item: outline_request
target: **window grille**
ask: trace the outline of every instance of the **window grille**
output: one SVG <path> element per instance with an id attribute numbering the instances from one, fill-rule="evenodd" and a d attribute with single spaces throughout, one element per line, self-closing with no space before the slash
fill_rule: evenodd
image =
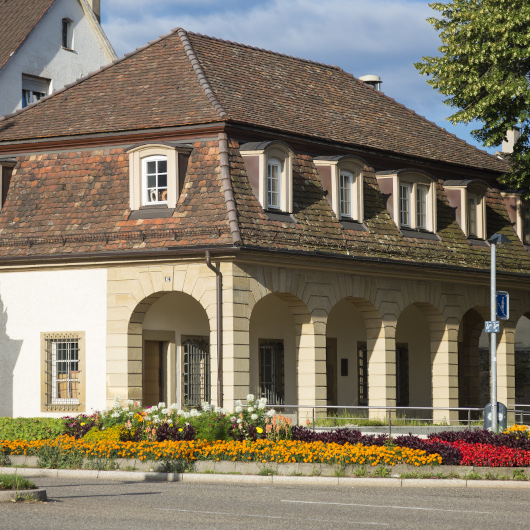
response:
<path id="1" fill-rule="evenodd" d="M 143 160 L 145 195 L 145 204 L 160 204 L 167 203 L 168 188 L 167 185 L 167 158 L 163 156 L 152 156 Z"/>
<path id="2" fill-rule="evenodd" d="M 352 211 L 352 203 L 353 181 L 353 174 L 346 172 L 341 172 L 340 177 L 340 197 L 341 203 L 340 207 L 341 211 L 341 217 L 345 217 L 350 218 L 353 216 Z"/>
<path id="3" fill-rule="evenodd" d="M 259 374 L 260 378 L 260 393 L 262 398 L 266 398 L 268 404 L 275 405 L 284 404 L 285 399 L 284 388 L 284 348 L 283 341 L 264 341 L 260 343 L 259 354 L 260 370 Z"/>
<path id="4" fill-rule="evenodd" d="M 417 208 L 417 229 L 427 229 L 427 203 L 428 189 L 425 187 L 417 185 L 417 190 L 416 202 Z"/>
<path id="5" fill-rule="evenodd" d="M 280 209 L 280 189 L 281 169 L 281 165 L 280 161 L 273 159 L 269 159 L 268 162 L 267 196 L 267 204 L 268 208 Z"/>
<path id="6" fill-rule="evenodd" d="M 401 225 L 401 226 L 410 227 L 410 186 L 402 184 L 400 187 Z"/>
<path id="7" fill-rule="evenodd" d="M 191 407 L 200 407 L 203 402 L 210 402 L 210 364 L 209 343 L 204 339 L 188 339 L 183 342 L 184 358 L 184 405 Z"/>
<path id="8" fill-rule="evenodd" d="M 366 343 L 362 342 L 358 342 L 358 404 L 361 406 L 368 406 L 368 360 L 367 347 Z"/>
<path id="9" fill-rule="evenodd" d="M 404 344 L 396 344 L 396 406 L 401 407 L 405 407 L 409 406 L 409 357 L 408 344 L 402 343 Z"/>
<path id="10" fill-rule="evenodd" d="M 76 410 L 80 402 L 80 373 L 79 338 L 45 338 L 45 405 L 53 409 L 56 405 L 59 410 Z"/>

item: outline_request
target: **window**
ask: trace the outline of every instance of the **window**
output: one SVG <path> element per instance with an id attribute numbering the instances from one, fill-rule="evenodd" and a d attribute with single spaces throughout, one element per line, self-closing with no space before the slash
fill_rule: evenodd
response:
<path id="1" fill-rule="evenodd" d="M 353 217 L 352 213 L 353 203 L 353 185 L 354 177 L 352 173 L 347 171 L 340 171 L 340 207 L 341 217 L 349 218 Z"/>
<path id="2" fill-rule="evenodd" d="M 71 50 L 73 49 L 73 33 L 72 29 L 73 25 L 72 21 L 66 18 L 62 20 L 62 47 Z"/>
<path id="3" fill-rule="evenodd" d="M 259 347 L 259 374 L 260 396 L 267 399 L 267 404 L 274 405 L 284 404 L 285 399 L 284 386 L 284 350 L 283 341 L 279 340 L 261 340 Z"/>
<path id="4" fill-rule="evenodd" d="M 168 217 L 172 215 L 183 187 L 191 148 L 177 144 L 166 143 L 154 144 L 147 143 L 134 146 L 128 150 L 129 160 L 130 206 L 132 212 L 130 218 L 139 219 L 155 217 Z"/>
<path id="5" fill-rule="evenodd" d="M 168 189 L 167 184 L 167 156 L 151 156 L 142 159 L 143 191 L 143 204 L 147 205 L 152 204 L 167 204 Z"/>
<path id="6" fill-rule="evenodd" d="M 83 411 L 85 407 L 84 398 L 85 394 L 84 389 L 84 358 L 83 349 L 84 333 L 47 333 L 41 335 L 42 345 L 43 391 L 42 395 L 43 411 Z"/>
<path id="7" fill-rule="evenodd" d="M 280 209 L 281 205 L 280 197 L 281 175 L 281 162 L 274 158 L 272 158 L 267 161 L 268 167 L 267 190 L 267 208 Z"/>
<path id="8" fill-rule="evenodd" d="M 409 357 L 408 344 L 402 343 L 404 344 L 396 344 L 396 407 L 409 407 Z"/>
<path id="9" fill-rule="evenodd" d="M 243 158 L 249 182 L 255 195 L 264 210 L 273 210 L 275 214 L 291 213 L 293 209 L 293 197 L 292 186 L 293 182 L 292 171 L 293 152 L 285 143 L 278 141 L 267 141 L 265 142 L 250 142 L 240 146 L 240 152 Z"/>
<path id="10" fill-rule="evenodd" d="M 525 192 L 510 190 L 506 191 L 501 191 L 501 195 L 503 199 L 507 214 L 518 237 L 526 246 L 530 246 L 530 201 L 524 200 Z"/>
<path id="11" fill-rule="evenodd" d="M 49 94 L 49 89 L 50 83 L 49 79 L 41 78 L 33 76 L 22 75 L 22 109 L 33 103 L 35 103 Z"/>
<path id="12" fill-rule="evenodd" d="M 411 186 L 408 184 L 400 184 L 400 212 L 401 226 L 410 227 L 410 204 Z"/>
<path id="13" fill-rule="evenodd" d="M 365 342 L 357 342 L 358 356 L 358 402 L 359 406 L 368 406 L 368 361 L 367 346 Z"/>
<path id="14" fill-rule="evenodd" d="M 523 208 L 523 241 L 526 245 L 530 245 L 530 205 L 524 203 Z"/>
<path id="15" fill-rule="evenodd" d="M 182 345 L 183 349 L 183 364 L 184 362 L 183 379 L 184 405 L 191 407 L 199 407 L 205 402 L 210 402 L 210 364 L 209 343 L 207 337 L 192 337 L 184 340 Z"/>
<path id="16" fill-rule="evenodd" d="M 488 184 L 484 181 L 476 179 L 474 180 L 447 180 L 443 184 L 448 201 L 450 205 L 454 210 L 456 220 L 467 238 L 468 238 L 475 244 L 483 244 L 479 240 L 486 240 L 486 193 L 488 189 Z"/>
<path id="17" fill-rule="evenodd" d="M 387 208 L 394 221 L 401 229 L 403 235 L 409 237 L 420 237 L 416 232 L 428 232 L 432 234 L 423 233 L 421 237 L 435 239 L 437 226 L 436 211 L 436 181 L 428 174 L 414 170 L 392 170 L 378 172 L 376 176 L 382 194 L 386 201 Z"/>
<path id="18" fill-rule="evenodd" d="M 348 156 L 323 156 L 315 157 L 313 161 L 317 169 L 323 189 L 326 193 L 326 197 L 338 220 L 355 221 L 361 224 L 364 220 L 363 193 L 363 181 L 362 172 L 365 164 L 362 160 Z"/>

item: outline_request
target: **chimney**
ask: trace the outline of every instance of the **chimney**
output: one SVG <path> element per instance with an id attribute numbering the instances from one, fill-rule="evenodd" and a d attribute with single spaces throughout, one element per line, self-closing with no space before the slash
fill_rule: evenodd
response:
<path id="1" fill-rule="evenodd" d="M 100 0 L 87 0 L 87 2 L 89 6 L 92 10 L 99 24 L 100 22 L 101 24 L 101 15 Z"/>
<path id="2" fill-rule="evenodd" d="M 374 75 L 366 75 L 359 78 L 362 82 L 369 86 L 370 86 L 378 91 L 380 91 L 380 86 L 382 82 L 380 76 Z"/>
<path id="3" fill-rule="evenodd" d="M 513 153 L 515 143 L 516 143 L 520 136 L 520 127 L 515 127 L 515 128 L 507 131 L 506 135 L 506 139 L 502 143 L 502 153 L 509 154 Z"/>

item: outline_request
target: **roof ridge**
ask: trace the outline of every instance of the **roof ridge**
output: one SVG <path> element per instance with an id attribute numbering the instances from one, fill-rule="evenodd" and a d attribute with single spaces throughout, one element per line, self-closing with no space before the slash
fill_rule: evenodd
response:
<path id="1" fill-rule="evenodd" d="M 248 45 L 234 41 L 231 41 L 226 39 L 222 39 L 199 33 L 193 32 L 185 32 L 188 34 L 214 41 L 219 42 L 226 43 L 238 46 L 242 48 L 250 49 L 263 52 L 274 55 L 288 58 L 302 62 L 322 66 L 336 70 L 340 71 L 344 71 L 341 67 L 307 59 L 266 49 L 255 46 Z"/>
<path id="2" fill-rule="evenodd" d="M 43 97 L 39 100 L 13 112 L 0 117 L 0 122 L 13 117 L 45 101 L 66 91 L 67 90 L 84 82 L 98 74 L 127 59 L 163 40 L 169 37 L 178 31 L 181 28 L 175 28 L 168 33 L 163 35 L 156 39 L 138 48 L 131 52 L 129 52 L 107 64 L 79 78 L 75 81 L 64 86 L 48 95 Z"/>
<path id="3" fill-rule="evenodd" d="M 182 28 L 176 28 L 172 31 L 177 33 L 195 73 L 204 92 L 210 102 L 221 118 L 227 118 L 228 114 L 227 113 L 215 94 L 212 87 L 209 82 L 199 60 L 196 55 L 192 45 L 189 40 L 187 32 Z"/>

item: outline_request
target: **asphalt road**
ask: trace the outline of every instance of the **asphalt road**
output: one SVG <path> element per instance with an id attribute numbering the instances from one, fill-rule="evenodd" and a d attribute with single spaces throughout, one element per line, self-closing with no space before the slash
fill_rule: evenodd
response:
<path id="1" fill-rule="evenodd" d="M 36 478 L 35 483 L 47 490 L 49 501 L 45 503 L 20 503 L 0 504 L 0 528 L 12 529 L 67 530 L 93 529 L 148 530 L 161 528 L 210 529 L 260 529 L 281 527 L 304 530 L 330 528 L 399 528 L 414 529 L 447 528 L 526 528 L 530 519 L 530 491 L 486 488 L 461 489 L 443 488 L 390 488 L 378 486 L 354 487 L 273 486 L 269 487 L 249 485 L 164 483 L 113 482 L 98 480 Z"/>

